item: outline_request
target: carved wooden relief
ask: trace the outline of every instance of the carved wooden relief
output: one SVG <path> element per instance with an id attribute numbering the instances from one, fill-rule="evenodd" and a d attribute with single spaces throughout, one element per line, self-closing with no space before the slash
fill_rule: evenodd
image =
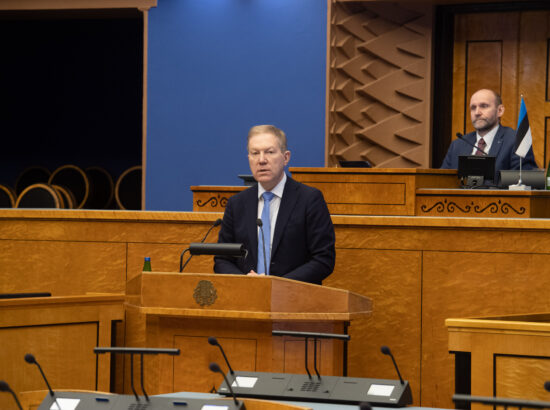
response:
<path id="1" fill-rule="evenodd" d="M 430 150 L 431 36 L 431 6 L 402 5 L 379 2 L 341 2 L 333 0 L 330 7 L 327 116 L 327 166 L 336 166 L 339 160 L 367 160 L 377 167 L 428 167 Z"/>

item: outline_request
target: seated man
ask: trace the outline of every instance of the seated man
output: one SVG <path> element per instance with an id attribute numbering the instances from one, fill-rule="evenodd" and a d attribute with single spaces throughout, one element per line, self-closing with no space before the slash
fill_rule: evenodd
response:
<path id="1" fill-rule="evenodd" d="M 286 175 L 284 169 L 290 159 L 285 133 L 272 125 L 260 125 L 251 128 L 248 135 L 248 155 L 250 168 L 257 184 L 231 197 L 227 203 L 218 239 L 218 243 L 243 243 L 248 252 L 247 258 L 215 257 L 214 272 L 219 273 L 231 273 L 253 275 L 274 275 L 316 284 L 320 284 L 333 271 L 335 262 L 335 233 L 326 203 L 321 192 L 315 188 L 299 183 Z"/>
<path id="2" fill-rule="evenodd" d="M 470 144 L 458 138 L 452 142 L 445 157 L 441 169 L 458 169 L 458 156 L 469 155 L 484 155 L 473 146 L 478 147 L 489 155 L 495 157 L 495 177 L 498 181 L 500 170 L 512 170 L 519 169 L 520 163 L 520 157 L 515 154 L 516 136 L 516 131 L 511 128 L 500 125 L 500 120 L 504 112 L 504 108 L 501 98 L 496 92 L 486 89 L 481 89 L 473 94 L 470 101 L 470 112 L 472 124 L 476 131 L 468 134 L 463 137 Z M 522 169 L 532 169 L 537 167 L 531 147 L 522 162 Z"/>

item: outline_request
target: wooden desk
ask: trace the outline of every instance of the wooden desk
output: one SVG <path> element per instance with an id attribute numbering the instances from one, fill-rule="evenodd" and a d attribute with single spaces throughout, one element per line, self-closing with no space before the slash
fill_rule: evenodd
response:
<path id="1" fill-rule="evenodd" d="M 458 181 L 455 170 L 423 169 L 340 168 L 289 168 L 293 178 L 298 181 L 317 188 L 323 193 L 331 214 L 354 215 L 415 215 L 415 196 L 418 188 L 458 188 Z"/>
<path id="2" fill-rule="evenodd" d="M 111 361 L 108 355 L 96 356 L 92 349 L 98 345 L 111 346 L 111 331 L 113 321 L 124 319 L 123 303 L 124 295 L 74 296 L 0 300 L 0 358 L 2 379 L 7 381 L 12 389 L 16 392 L 40 389 L 44 387 L 44 382 L 36 366 L 27 364 L 24 360 L 25 353 L 32 353 L 45 372 L 51 385 L 57 388 L 74 389 L 109 390 L 111 381 Z M 0 409 L 17 409 L 11 395 L 1 394 L 0 399 Z"/>
<path id="3" fill-rule="evenodd" d="M 474 319 L 449 319 L 445 321 L 449 336 L 449 351 L 456 354 L 456 369 L 465 369 L 457 374 L 459 385 L 464 385 L 471 378 L 471 394 L 478 396 L 493 396 L 548 401 L 548 393 L 543 387 L 550 375 L 550 313 L 530 315 L 514 315 L 502 317 Z M 474 406 L 481 409 L 482 405 Z"/>
<path id="4" fill-rule="evenodd" d="M 530 219 L 332 215 L 336 233 L 336 266 L 333 274 L 324 281 L 324 285 L 353 291 L 372 299 L 374 307 L 371 317 L 358 319 L 350 331 L 348 358 L 348 375 L 360 377 L 395 378 L 395 371 L 388 357 L 380 353 L 380 345 L 389 345 L 399 364 L 402 375 L 411 382 L 414 404 L 428 407 L 453 408 L 451 397 L 454 390 L 454 361 L 448 350 L 448 333 L 444 321 L 451 317 L 481 317 L 550 311 L 550 219 Z M 180 253 L 189 243 L 199 241 L 221 213 L 193 212 L 170 212 L 0 209 L 0 278 L 0 292 L 31 292 L 49 290 L 55 295 L 95 292 L 125 292 L 127 281 L 141 273 L 144 256 L 151 256 L 153 271 L 178 271 Z M 188 272 L 212 272 L 213 260 L 208 256 L 195 256 L 186 268 Z M 217 233 L 214 229 L 208 241 L 214 241 Z"/>
<path id="5" fill-rule="evenodd" d="M 370 300 L 352 292 L 275 277 L 250 277 L 241 275 L 192 274 L 144 272 L 128 282 L 126 312 L 126 343 L 131 346 L 180 348 L 182 354 L 176 357 L 160 356 L 146 360 L 150 369 L 146 390 L 151 394 L 167 393 L 188 390 L 206 393 L 219 384 L 220 376 L 207 369 L 210 362 L 217 362 L 223 370 L 228 368 L 218 348 L 208 343 L 208 337 L 214 336 L 220 341 L 233 368 L 240 370 L 305 374 L 304 338 L 284 337 L 272 337 L 271 330 L 287 330 L 344 334 L 350 320 L 369 316 L 373 307 Z M 317 369 L 324 375 L 343 375 L 343 341 L 320 339 L 318 343 Z M 309 341 L 309 368 L 313 369 L 313 341 Z"/>
<path id="6" fill-rule="evenodd" d="M 231 196 L 249 187 L 247 186 L 191 186 L 190 189 L 193 193 L 193 212 L 223 212 L 225 208 L 227 201 Z"/>
<path id="7" fill-rule="evenodd" d="M 496 218 L 550 218 L 550 191 L 541 190 L 525 191 L 493 190 L 471 189 L 431 189 L 425 188 L 416 190 L 416 209 L 415 214 L 419 216 L 473 217 Z"/>
<path id="8" fill-rule="evenodd" d="M 423 169 L 341 168 L 290 168 L 289 170 L 295 180 L 317 188 L 323 193 L 331 214 L 360 215 L 415 215 L 415 199 L 417 188 L 458 188 L 458 181 L 455 170 Z M 193 186 L 193 212 L 214 211 L 223 212 L 229 197 L 247 188 L 243 187 Z"/>

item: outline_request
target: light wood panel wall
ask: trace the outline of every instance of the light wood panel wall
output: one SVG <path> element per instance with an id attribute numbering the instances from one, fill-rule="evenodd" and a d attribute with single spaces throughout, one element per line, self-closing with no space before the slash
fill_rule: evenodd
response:
<path id="1" fill-rule="evenodd" d="M 453 358 L 448 354 L 445 319 L 449 317 L 471 317 L 550 310 L 550 221 L 510 219 L 336 216 L 332 218 L 335 224 L 337 255 L 335 272 L 324 282 L 329 286 L 348 289 L 373 299 L 373 316 L 367 319 L 358 320 L 351 329 L 349 352 L 349 376 L 391 378 L 396 377 L 391 361 L 380 353 L 380 345 L 392 347 L 404 377 L 411 382 L 415 404 L 450 409 L 454 384 Z M 190 242 L 200 240 L 208 228 L 222 214 L 216 213 L 137 212 L 125 211 L 38 211 L 13 209 L 0 211 L 0 244 L 12 253 L 0 252 L 0 275 L 5 279 L 0 284 L 0 292 L 51 290 L 55 293 L 79 294 L 85 291 L 117 291 L 125 288 L 125 280 L 140 272 L 144 256 L 151 256 L 154 271 L 177 271 L 180 253 Z M 212 257 L 200 256 L 192 259 L 186 270 L 190 272 L 212 272 Z M 207 241 L 217 240 L 214 231 Z M 44 279 L 50 289 L 44 289 Z M 47 277 L 58 277 L 56 282 Z"/>
<path id="2" fill-rule="evenodd" d="M 329 5 L 329 34 L 327 56 L 327 164 L 334 167 L 341 160 L 368 160 L 376 167 L 426 167 L 430 166 L 431 110 L 430 104 L 431 82 L 431 40 L 432 6 L 391 3 L 387 2 L 345 2 L 330 0 Z"/>
<path id="3" fill-rule="evenodd" d="M 547 125 L 550 114 L 550 95 L 548 91 L 549 77 L 550 11 L 524 11 L 516 12 L 456 14 L 455 21 L 454 66 L 453 93 L 453 132 L 460 132 L 464 133 L 473 131 L 468 107 L 471 94 L 481 88 L 489 88 L 501 93 L 505 107 L 502 124 L 516 129 L 521 95 L 524 96 L 532 132 L 535 157 L 539 166 L 544 168 L 548 164 L 550 148 L 549 129 Z"/>

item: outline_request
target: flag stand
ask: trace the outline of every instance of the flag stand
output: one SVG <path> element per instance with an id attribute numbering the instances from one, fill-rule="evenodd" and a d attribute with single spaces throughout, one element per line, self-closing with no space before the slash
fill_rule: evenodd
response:
<path id="1" fill-rule="evenodd" d="M 531 187 L 523 184 L 522 179 L 522 159 L 527 155 L 528 151 L 532 145 L 532 137 L 527 114 L 527 111 L 524 100 L 523 95 L 521 95 L 520 112 L 518 118 L 518 125 L 516 129 L 516 146 L 514 154 L 518 156 L 520 160 L 519 173 L 519 179 L 517 184 L 508 186 L 509 190 L 516 191 L 530 191 Z"/>
<path id="2" fill-rule="evenodd" d="M 507 188 L 512 191 L 529 191 L 531 190 L 531 186 L 527 186 L 523 184 L 522 179 L 522 157 L 520 157 L 520 158 L 519 179 L 517 184 L 511 185 Z"/>

